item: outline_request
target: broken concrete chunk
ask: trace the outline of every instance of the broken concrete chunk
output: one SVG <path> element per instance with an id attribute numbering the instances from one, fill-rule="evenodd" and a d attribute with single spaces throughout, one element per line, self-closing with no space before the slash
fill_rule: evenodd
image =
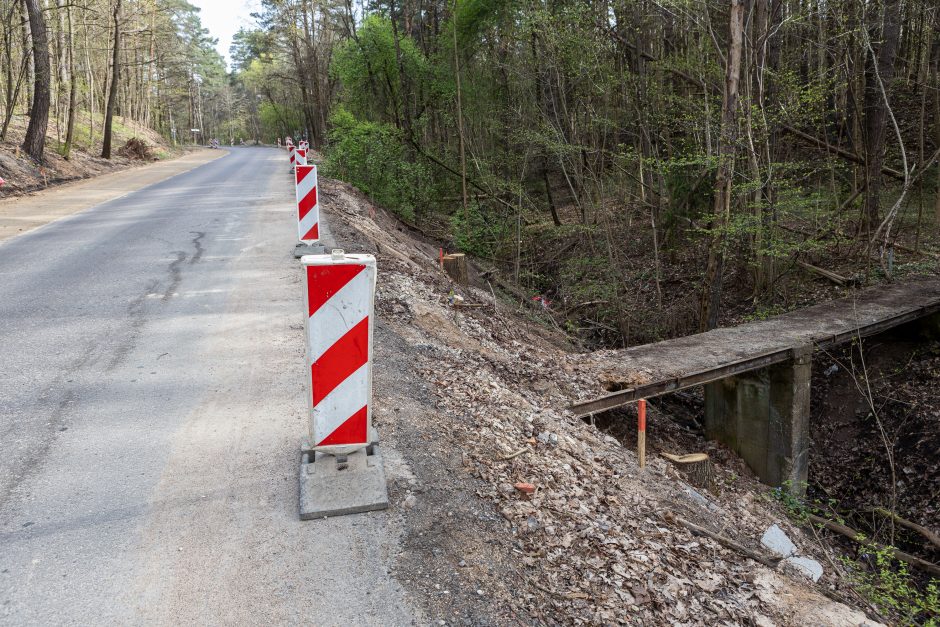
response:
<path id="1" fill-rule="evenodd" d="M 776 554 L 786 558 L 795 554 L 797 549 L 784 531 L 775 524 L 766 530 L 761 539 L 761 544 L 766 548 Z"/>
<path id="2" fill-rule="evenodd" d="M 548 444 L 552 446 L 557 446 L 558 442 L 558 435 L 547 431 L 542 431 L 536 437 L 537 441 L 544 444 Z"/>
<path id="3" fill-rule="evenodd" d="M 823 574 L 823 569 L 820 563 L 812 559 L 804 557 L 789 557 L 783 561 L 786 565 L 790 566 L 799 573 L 815 582 L 819 580 Z"/>

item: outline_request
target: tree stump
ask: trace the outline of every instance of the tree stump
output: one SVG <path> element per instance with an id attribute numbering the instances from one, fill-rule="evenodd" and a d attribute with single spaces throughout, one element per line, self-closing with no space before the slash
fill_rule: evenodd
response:
<path id="1" fill-rule="evenodd" d="M 457 253 L 445 255 L 443 258 L 444 271 L 450 276 L 452 280 L 462 286 L 468 286 L 468 275 L 465 255 Z"/>
<path id="2" fill-rule="evenodd" d="M 714 482 L 714 471 L 709 456 L 704 453 L 695 453 L 684 455 L 676 455 L 661 451 L 660 454 L 664 457 L 669 460 L 686 475 L 690 483 L 696 487 L 712 490 Z"/>

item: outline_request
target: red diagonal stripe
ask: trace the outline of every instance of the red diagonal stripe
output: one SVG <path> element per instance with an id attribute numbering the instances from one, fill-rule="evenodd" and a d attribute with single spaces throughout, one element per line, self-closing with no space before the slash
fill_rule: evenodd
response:
<path id="1" fill-rule="evenodd" d="M 334 389 L 360 367 L 368 361 L 368 344 L 369 318 L 365 317 L 339 340 L 323 353 L 317 361 L 312 364 L 312 388 L 313 406 L 317 405 Z"/>
<path id="2" fill-rule="evenodd" d="M 305 240 L 318 240 L 319 238 L 318 223 L 316 223 L 304 236 L 302 239 Z"/>
<path id="3" fill-rule="evenodd" d="M 299 218 L 301 221 L 317 203 L 317 189 L 315 185 L 306 196 L 300 199 L 298 203 Z"/>
<path id="4" fill-rule="evenodd" d="M 357 275 L 365 269 L 365 265 L 350 264 L 319 266 L 307 266 L 308 316 L 312 316 L 321 306 Z"/>
<path id="5" fill-rule="evenodd" d="M 298 184 L 309 174 L 313 171 L 314 167 L 311 165 L 304 166 L 298 166 L 295 171 L 296 175 L 296 183 Z"/>
<path id="6" fill-rule="evenodd" d="M 367 442 L 367 417 L 368 413 L 367 406 L 364 406 L 344 422 L 320 442 L 315 445 L 320 446 L 339 445 L 348 444 L 359 444 Z"/>

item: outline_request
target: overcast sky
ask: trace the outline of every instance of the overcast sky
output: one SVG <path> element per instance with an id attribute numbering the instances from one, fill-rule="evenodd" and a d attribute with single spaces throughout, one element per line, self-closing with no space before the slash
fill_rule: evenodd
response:
<path id="1" fill-rule="evenodd" d="M 208 29 L 212 37 L 218 40 L 217 49 L 229 62 L 229 48 L 231 44 L 233 35 L 243 26 L 251 26 L 250 13 L 260 9 L 260 0 L 188 0 L 194 5 L 201 9 L 200 18 L 204 27 Z"/>

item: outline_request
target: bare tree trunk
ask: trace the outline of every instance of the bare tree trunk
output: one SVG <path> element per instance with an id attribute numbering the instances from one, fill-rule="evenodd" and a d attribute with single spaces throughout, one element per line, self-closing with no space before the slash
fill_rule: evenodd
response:
<path id="1" fill-rule="evenodd" d="M 31 115 L 23 145 L 23 150 L 38 162 L 42 162 L 46 136 L 50 103 L 50 62 L 46 29 L 41 7 L 38 0 L 24 0 L 28 15 L 33 46 L 33 59 L 35 70 Z"/>
<path id="2" fill-rule="evenodd" d="M 454 3 L 453 28 L 454 60 L 456 87 L 458 129 L 462 191 L 462 199 L 463 217 L 467 229 L 469 227 L 466 169 L 465 146 L 463 122 L 462 101 L 458 44 L 457 35 L 457 0 Z"/>
<path id="3" fill-rule="evenodd" d="M 900 0 L 885 0 L 880 32 L 880 44 L 877 48 L 877 59 L 866 54 L 866 81 L 864 98 L 867 172 L 867 184 L 865 204 L 865 221 L 868 227 L 876 227 L 879 221 L 879 202 L 882 184 L 881 172 L 884 161 L 885 142 L 887 125 L 887 110 L 878 79 L 879 75 L 884 87 L 888 91 L 894 77 L 900 29 Z M 877 29 L 869 27 L 869 34 Z M 877 63 L 877 76 L 874 70 Z"/>
<path id="4" fill-rule="evenodd" d="M 67 9 L 67 25 L 68 29 L 67 38 L 67 42 L 69 73 L 69 93 L 66 130 L 66 137 L 63 149 L 63 158 L 69 159 L 74 136 L 74 125 L 77 106 L 77 95 L 76 90 L 77 84 L 77 80 L 74 57 L 74 50 L 72 9 L 70 5 Z"/>
<path id="5" fill-rule="evenodd" d="M 726 227 L 729 221 L 732 196 L 732 179 L 734 168 L 738 130 L 737 110 L 744 24 L 744 0 L 730 0 L 730 40 L 726 68 L 726 77 L 723 101 L 718 161 L 714 191 L 713 221 L 700 312 L 700 330 L 706 331 L 717 327 L 725 256 Z"/>
<path id="6" fill-rule="evenodd" d="M 20 4 L 22 17 L 21 24 L 21 29 L 22 43 L 24 51 L 24 58 L 27 59 L 27 84 L 33 85 L 36 79 L 35 72 L 35 61 L 34 56 L 29 53 L 33 46 L 32 42 L 31 25 L 26 0 L 22 0 Z M 27 91 L 27 111 L 31 113 L 32 107 L 32 92 Z"/>
<path id="7" fill-rule="evenodd" d="M 401 49 L 400 36 L 397 21 L 395 14 L 395 0 L 391 0 L 389 4 L 390 17 L 393 33 L 393 37 L 399 74 L 399 98 L 401 103 L 402 127 L 405 134 L 406 145 L 410 145 L 413 140 L 413 136 L 411 110 L 411 94 L 409 77 L 406 73 Z M 402 7 L 402 15 L 405 11 Z"/>
<path id="8" fill-rule="evenodd" d="M 940 35 L 936 35 L 937 38 L 933 45 L 932 55 L 933 57 L 933 77 L 936 87 L 933 94 L 935 107 L 934 116 L 934 128 L 936 145 L 940 147 Z M 938 175 L 937 180 L 937 187 L 935 201 L 935 226 L 940 233 L 940 165 L 937 170 Z M 940 25 L 940 19 L 938 19 L 938 25 Z"/>
<path id="9" fill-rule="evenodd" d="M 112 150 L 112 121 L 118 93 L 120 70 L 119 54 L 120 50 L 120 26 L 119 22 L 121 5 L 121 0 L 116 0 L 113 16 L 114 28 L 114 33 L 112 67 L 112 75 L 105 115 L 102 158 L 110 159 Z"/>

